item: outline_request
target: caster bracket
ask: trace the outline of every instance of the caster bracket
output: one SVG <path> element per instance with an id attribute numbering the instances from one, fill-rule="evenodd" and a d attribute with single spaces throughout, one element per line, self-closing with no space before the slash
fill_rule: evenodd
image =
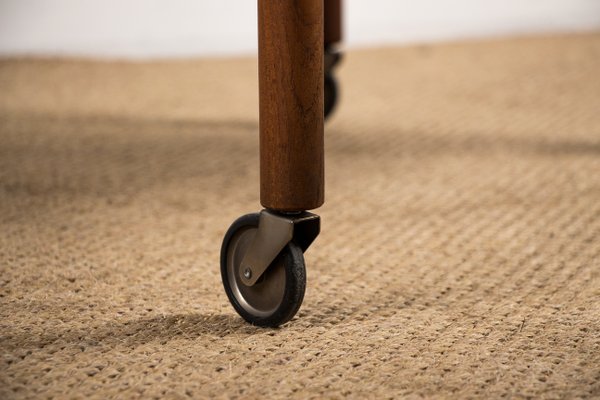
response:
<path id="1" fill-rule="evenodd" d="M 238 272 L 243 283 L 249 286 L 253 286 L 273 261 L 290 241 L 294 241 L 304 253 L 320 233 L 320 216 L 307 212 L 303 212 L 296 214 L 281 214 L 265 209 L 260 212 L 258 231 L 248 251 L 244 256 Z"/>
<path id="2" fill-rule="evenodd" d="M 324 69 L 327 74 L 340 62 L 342 58 L 342 54 L 333 47 L 327 47 L 324 52 Z"/>

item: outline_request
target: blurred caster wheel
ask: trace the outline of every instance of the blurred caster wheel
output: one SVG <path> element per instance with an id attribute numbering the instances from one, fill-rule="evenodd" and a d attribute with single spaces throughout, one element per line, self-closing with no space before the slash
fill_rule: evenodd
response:
<path id="1" fill-rule="evenodd" d="M 225 235 L 221 250 L 221 276 L 225 291 L 230 301 L 237 313 L 248 322 L 254 325 L 266 327 L 276 327 L 292 319 L 299 309 L 304 297 L 306 282 L 306 274 L 303 253 L 300 247 L 293 242 L 287 244 L 254 285 L 250 286 L 243 283 L 241 277 L 246 271 L 240 271 L 242 260 L 250 247 L 258 230 L 259 219 L 260 213 L 253 213 L 241 217 L 234 222 Z"/>
<path id="2" fill-rule="evenodd" d="M 324 53 L 324 116 L 326 120 L 331 114 L 335 108 L 338 100 L 338 93 L 339 93 L 337 80 L 334 75 L 335 68 L 342 58 L 342 54 L 333 47 L 331 46 L 326 46 Z"/>
<path id="3" fill-rule="evenodd" d="M 324 79 L 324 117 L 327 118 L 332 112 L 335 108 L 337 102 L 338 94 L 338 88 L 337 82 L 332 73 L 326 73 Z"/>

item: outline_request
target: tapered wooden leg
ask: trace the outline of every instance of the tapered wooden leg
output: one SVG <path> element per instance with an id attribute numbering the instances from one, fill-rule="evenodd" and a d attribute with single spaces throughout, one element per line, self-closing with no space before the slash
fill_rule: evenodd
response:
<path id="1" fill-rule="evenodd" d="M 324 19 L 323 0 L 258 0 L 259 52 L 260 147 L 261 202 L 264 207 L 279 211 L 297 211 L 315 209 L 324 203 L 323 75 Z"/>

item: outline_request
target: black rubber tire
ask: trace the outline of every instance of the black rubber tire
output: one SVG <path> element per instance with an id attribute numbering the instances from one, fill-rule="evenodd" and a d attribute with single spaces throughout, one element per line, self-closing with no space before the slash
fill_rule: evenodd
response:
<path id="1" fill-rule="evenodd" d="M 306 275 L 304 259 L 302 251 L 295 243 L 291 242 L 284 248 L 263 276 L 267 280 L 269 270 L 282 261 L 285 274 L 285 286 L 282 298 L 277 307 L 270 315 L 264 316 L 255 315 L 242 306 L 234 294 L 229 280 L 228 263 L 229 247 L 237 232 L 241 230 L 258 228 L 260 214 L 254 213 L 245 215 L 235 220 L 228 230 L 224 238 L 221 249 L 221 275 L 224 288 L 230 302 L 238 314 L 245 320 L 253 325 L 265 327 L 277 327 L 292 319 L 301 306 L 304 296 L 306 284 Z M 261 284 L 259 280 L 255 285 Z"/>
<path id="2" fill-rule="evenodd" d="M 335 108 L 337 102 L 338 94 L 338 87 L 337 82 L 335 78 L 331 72 L 326 72 L 324 76 L 324 117 L 326 120 L 331 113 L 332 113 Z"/>

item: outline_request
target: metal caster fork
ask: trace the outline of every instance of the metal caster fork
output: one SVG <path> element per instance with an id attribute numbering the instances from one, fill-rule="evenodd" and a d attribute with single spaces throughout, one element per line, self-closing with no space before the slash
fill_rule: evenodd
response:
<path id="1" fill-rule="evenodd" d="M 266 209 L 258 213 L 249 214 L 239 218 L 231 225 L 224 238 L 221 250 L 221 275 L 225 291 L 235 310 L 248 322 L 255 325 L 267 327 L 276 327 L 292 319 L 299 309 L 303 300 L 306 283 L 306 274 L 303 254 L 320 232 L 320 216 L 306 212 L 294 214 L 280 214 Z"/>

